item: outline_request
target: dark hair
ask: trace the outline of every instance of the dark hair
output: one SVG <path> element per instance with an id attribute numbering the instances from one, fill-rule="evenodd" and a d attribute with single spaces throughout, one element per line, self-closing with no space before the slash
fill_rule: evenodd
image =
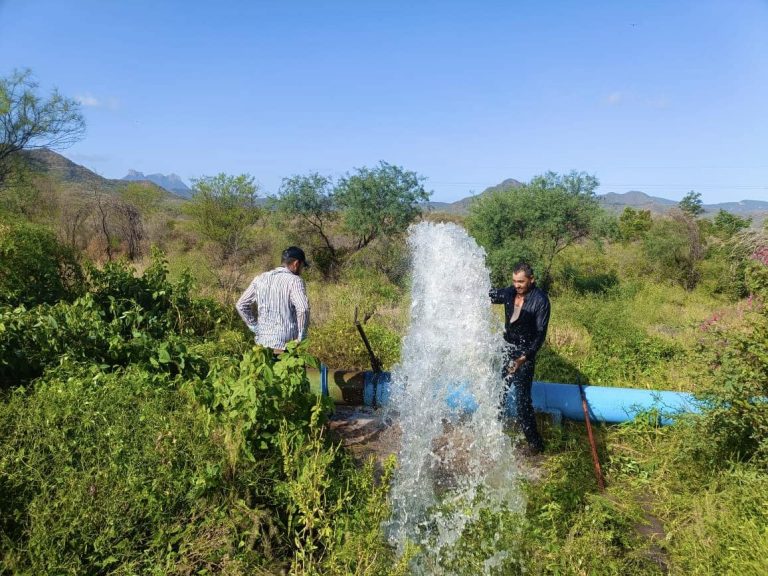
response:
<path id="1" fill-rule="evenodd" d="M 528 263 L 524 261 L 519 261 L 521 262 L 516 263 L 513 269 L 513 274 L 520 272 L 524 272 L 528 278 L 533 278 L 534 276 L 533 268 Z"/>
<path id="2" fill-rule="evenodd" d="M 306 259 L 304 251 L 300 248 L 295 246 L 291 246 L 282 251 L 282 260 L 281 260 L 283 264 L 289 264 L 297 260 L 307 265 Z"/>

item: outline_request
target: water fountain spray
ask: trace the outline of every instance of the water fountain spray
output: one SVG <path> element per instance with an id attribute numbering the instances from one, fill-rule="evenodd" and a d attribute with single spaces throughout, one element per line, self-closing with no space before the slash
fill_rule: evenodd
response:
<path id="1" fill-rule="evenodd" d="M 522 510 L 524 502 L 518 487 L 519 470 L 500 415 L 503 382 L 500 377 L 501 341 L 499 320 L 493 315 L 488 295 L 491 286 L 483 249 L 458 225 L 425 223 L 411 227 L 408 242 L 412 257 L 412 297 L 409 328 L 403 342 L 401 363 L 393 369 L 390 408 L 401 429 L 402 443 L 398 456 L 399 466 L 391 492 L 393 517 L 386 527 L 390 540 L 402 551 L 408 541 L 418 545 L 427 557 L 436 558 L 461 537 L 464 527 L 474 520 L 482 507 L 499 506 Z"/>

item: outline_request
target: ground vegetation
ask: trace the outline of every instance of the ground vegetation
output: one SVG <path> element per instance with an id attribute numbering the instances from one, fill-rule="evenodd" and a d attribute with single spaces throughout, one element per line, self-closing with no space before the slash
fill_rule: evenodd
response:
<path id="1" fill-rule="evenodd" d="M 198 204 L 170 200 L 142 187 L 103 197 L 104 221 L 94 198 L 38 176 L 12 175 L 52 201 L 45 210 L 22 209 L 24 188 L 0 192 L 0 574 L 407 574 L 411 548 L 399 559 L 382 534 L 381 522 L 388 517 L 387 488 L 394 461 L 382 469 L 354 461 L 325 428 L 330 406 L 309 393 L 305 367 L 324 362 L 332 368 L 366 369 L 370 360 L 351 321 L 357 308 L 374 348 L 388 370 L 397 362 L 408 315 L 408 270 L 403 228 L 417 217 L 464 223 L 463 217 L 416 211 L 426 194 L 417 175 L 384 163 L 355 171 L 334 185 L 317 175 L 289 178 L 277 199 L 281 213 L 258 206 L 251 177 L 221 175 L 198 183 Z M 496 284 L 508 283 L 504 265 L 528 256 L 547 279 L 552 302 L 552 324 L 536 368 L 538 380 L 690 391 L 705 401 L 706 410 L 663 427 L 652 413 L 622 425 L 595 428 L 608 489 L 598 490 L 584 430 L 577 424 L 540 421 L 548 442 L 545 457 L 533 463 L 540 475 L 526 483 L 528 502 L 525 514 L 490 510 L 479 516 L 438 568 L 462 574 L 766 574 L 768 515 L 768 388 L 768 240 L 764 231 L 722 214 L 709 226 L 686 210 L 660 215 L 633 210 L 612 218 L 593 204 L 594 179 L 577 172 L 566 176 L 548 174 L 514 190 L 479 199 L 465 223 L 487 249 Z M 278 264 L 281 249 L 304 237 L 310 261 L 332 247 L 350 247 L 330 276 L 319 265 L 305 275 L 312 305 L 310 339 L 278 360 L 255 346 L 230 305 L 253 275 Z M 401 211 L 373 229 L 349 215 L 367 202 L 386 201 L 408 189 Z M 142 235 L 134 252 L 107 200 L 132 206 L 142 221 Z M 526 194 L 554 199 L 532 214 L 512 210 Z M 223 282 L 231 261 L 237 261 L 239 279 Z M 505 552 L 489 567 L 490 546 Z M 111 239 L 99 238 L 99 225 L 105 225 Z M 333 191 L 334 211 L 325 203 Z"/>

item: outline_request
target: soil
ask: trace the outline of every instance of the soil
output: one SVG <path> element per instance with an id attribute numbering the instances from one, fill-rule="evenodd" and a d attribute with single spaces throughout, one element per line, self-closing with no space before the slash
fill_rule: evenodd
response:
<path id="1" fill-rule="evenodd" d="M 385 419 L 384 411 L 369 407 L 337 405 L 328 425 L 333 435 L 339 439 L 356 460 L 362 463 L 373 457 L 378 472 L 382 471 L 385 460 L 391 455 L 397 455 L 400 447 L 401 432 L 397 422 Z M 528 481 L 535 482 L 541 478 L 547 455 L 526 456 L 520 448 L 526 444 L 514 440 L 516 448 L 515 452 L 517 463 L 521 476 Z M 448 429 L 445 435 L 435 439 L 433 447 L 437 456 L 442 455 L 448 442 L 460 447 L 466 443 L 459 429 Z M 458 456 L 452 464 L 461 469 L 462 451 L 458 450 Z M 445 460 L 440 457 L 440 463 Z"/>
<path id="2" fill-rule="evenodd" d="M 389 456 L 398 452 L 400 445 L 400 429 L 396 423 L 385 421 L 382 411 L 368 407 L 348 406 L 338 405 L 335 409 L 328 424 L 329 428 L 356 460 L 365 462 L 372 457 L 375 461 L 377 472 L 381 472 L 385 461 Z"/>

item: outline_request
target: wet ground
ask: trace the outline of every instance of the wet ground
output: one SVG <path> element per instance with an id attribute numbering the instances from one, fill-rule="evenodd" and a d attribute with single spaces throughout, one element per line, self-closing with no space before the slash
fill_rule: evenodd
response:
<path id="1" fill-rule="evenodd" d="M 337 406 L 328 426 L 353 457 L 362 463 L 371 458 L 375 459 L 377 471 L 381 473 L 385 460 L 391 455 L 397 455 L 400 445 L 401 434 L 397 422 L 386 418 L 382 410 L 366 407 Z M 456 474 L 462 474 L 462 461 L 467 452 L 463 448 L 468 440 L 460 426 L 446 428 L 446 432 L 433 442 L 435 488 L 439 490 L 451 487 Z M 636 530 L 650 542 L 646 555 L 658 565 L 662 574 L 668 573 L 668 559 L 662 545 L 667 535 L 662 523 L 652 512 L 652 499 L 640 501 L 644 511 L 644 519 L 636 525 Z M 545 471 L 547 455 L 527 456 L 522 454 L 525 442 L 515 444 L 515 458 L 520 476 L 526 480 L 535 483 L 540 481 Z M 516 432 L 511 429 L 507 432 L 514 438 L 520 438 Z M 450 456 L 445 456 L 451 446 Z"/>
<path id="2" fill-rule="evenodd" d="M 362 462 L 366 461 L 370 458 L 374 458 L 379 470 L 390 455 L 397 454 L 400 444 L 400 430 L 397 424 L 389 421 L 385 421 L 383 411 L 368 407 L 357 407 L 337 405 L 329 423 L 330 430 L 340 439 L 347 450 L 358 460 Z"/>
<path id="3" fill-rule="evenodd" d="M 401 433 L 396 420 L 390 420 L 382 410 L 369 407 L 358 407 L 337 405 L 329 423 L 329 427 L 333 434 L 341 440 L 345 448 L 361 463 L 373 457 L 379 472 L 390 455 L 398 455 Z M 453 445 L 454 450 L 460 457 L 452 461 L 452 467 L 461 468 L 461 447 L 465 442 L 460 427 L 448 430 L 445 434 L 435 440 L 434 453 L 437 462 L 446 462 L 442 456 L 449 443 Z M 529 481 L 535 482 L 541 478 L 545 456 L 524 457 L 516 452 L 517 464 L 522 477 Z M 442 470 L 438 475 L 452 474 L 447 470 Z"/>

